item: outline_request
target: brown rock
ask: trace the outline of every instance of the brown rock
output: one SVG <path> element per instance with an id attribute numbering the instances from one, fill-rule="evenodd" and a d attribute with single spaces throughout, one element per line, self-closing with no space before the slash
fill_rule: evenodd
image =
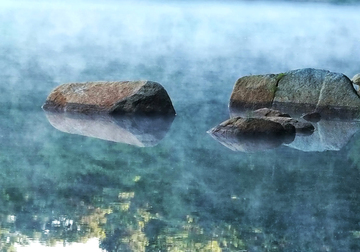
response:
<path id="1" fill-rule="evenodd" d="M 263 118 L 264 119 L 279 123 L 284 127 L 287 127 L 288 123 L 294 127 L 297 134 L 311 135 L 315 129 L 313 125 L 311 123 L 303 121 L 298 120 L 290 117 L 290 115 L 277 110 L 266 108 L 263 108 L 250 112 L 251 117 Z M 292 130 L 291 128 L 290 126 L 290 130 Z"/>
<path id="2" fill-rule="evenodd" d="M 163 114 L 174 115 L 175 113 L 172 103 L 165 89 L 158 83 L 150 81 L 124 81 L 120 82 L 98 82 L 72 83 L 60 85 L 51 92 L 43 106 L 43 110 L 54 111 L 84 113 L 96 113 L 119 114 L 125 113 L 136 114 Z"/>
<path id="3" fill-rule="evenodd" d="M 260 118 L 245 118 L 237 117 L 228 120 L 215 127 L 208 131 L 211 136 L 225 146 L 235 151 L 251 152 L 278 147 L 280 145 L 290 137 L 294 138 L 295 130 L 293 126 L 289 125 L 284 127 L 279 123 Z"/>
<path id="4" fill-rule="evenodd" d="M 310 135 L 314 132 L 315 128 L 311 123 L 298 120 L 293 118 L 285 117 L 266 117 L 266 119 L 271 121 L 279 123 L 284 126 L 289 124 L 295 127 L 296 134 Z"/>
<path id="5" fill-rule="evenodd" d="M 258 109 L 252 112 L 251 115 L 254 117 L 292 117 L 288 114 L 280 112 L 282 111 L 266 108 L 260 108 L 262 109 Z"/>
<path id="6" fill-rule="evenodd" d="M 229 106 L 231 110 L 235 111 L 239 110 L 240 112 L 245 110 L 253 110 L 266 107 L 271 107 L 274 97 L 278 80 L 277 75 L 272 74 L 268 75 L 262 75 L 246 76 L 238 79 L 234 86 L 230 99 Z"/>

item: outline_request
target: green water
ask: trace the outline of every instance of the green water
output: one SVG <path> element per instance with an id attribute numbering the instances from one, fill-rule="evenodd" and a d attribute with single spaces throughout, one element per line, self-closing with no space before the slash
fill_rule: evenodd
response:
<path id="1" fill-rule="evenodd" d="M 285 146 L 253 153 L 234 152 L 212 139 L 206 131 L 230 117 L 227 106 L 234 81 L 243 75 L 278 72 L 305 67 L 323 68 L 352 76 L 359 71 L 359 35 L 354 32 L 360 25 L 356 6 L 335 6 L 323 4 L 247 3 L 148 4 L 110 3 L 104 5 L 83 3 L 73 6 L 65 4 L 5 4 L 0 11 L 0 68 L 0 251 L 32 249 L 35 241 L 47 246 L 63 245 L 62 250 L 67 251 L 72 245 L 97 239 L 100 244 L 92 250 L 119 251 L 356 251 L 360 249 L 360 158 L 360 140 L 356 125 L 346 126 L 338 122 L 330 123 L 330 130 L 302 144 Z M 157 144 L 152 147 L 141 147 L 63 132 L 51 125 L 41 107 L 49 92 L 59 84 L 74 81 L 129 80 L 147 79 L 159 82 L 166 88 L 173 102 L 177 115 Z"/>

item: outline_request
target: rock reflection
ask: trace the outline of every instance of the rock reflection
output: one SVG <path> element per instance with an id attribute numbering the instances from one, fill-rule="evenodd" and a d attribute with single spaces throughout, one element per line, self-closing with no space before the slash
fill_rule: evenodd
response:
<path id="1" fill-rule="evenodd" d="M 354 121 L 339 121 L 321 120 L 318 122 L 313 124 L 316 130 L 311 134 L 305 134 L 297 133 L 294 139 L 282 138 L 283 137 L 275 138 L 265 138 L 258 136 L 254 136 L 250 138 L 242 138 L 236 137 L 226 134 L 224 135 L 214 134 L 210 130 L 209 132 L 212 137 L 226 147 L 234 151 L 249 152 L 256 152 L 279 147 L 283 145 L 296 149 L 307 152 L 337 151 L 344 147 L 351 139 L 353 135 L 359 131 L 360 126 L 360 122 Z"/>
<path id="2" fill-rule="evenodd" d="M 303 151 L 309 152 L 316 151 L 318 152 L 330 150 L 333 151 L 338 151 L 346 145 L 350 140 L 355 133 L 358 132 L 360 126 L 360 122 L 354 121 L 339 121 L 321 120 L 318 122 L 313 124 L 316 129 L 312 135 L 308 136 L 300 135 L 296 135 L 295 140 L 286 146 Z"/>
<path id="3" fill-rule="evenodd" d="M 45 111 L 46 116 L 51 125 L 62 132 L 96 138 L 104 140 L 128 144 L 140 147 L 149 147 L 157 145 L 165 136 L 169 130 L 174 119 L 174 116 L 151 116 L 129 115 L 122 115 L 94 114 L 89 115 L 85 114 L 63 113 L 57 113 Z"/>

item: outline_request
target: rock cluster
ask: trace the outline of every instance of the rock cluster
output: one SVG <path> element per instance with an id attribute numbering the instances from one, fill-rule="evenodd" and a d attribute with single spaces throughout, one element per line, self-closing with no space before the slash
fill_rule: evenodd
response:
<path id="1" fill-rule="evenodd" d="M 360 117 L 360 99 L 355 89 L 360 83 L 360 74 L 355 75 L 351 80 L 341 73 L 334 73 L 329 71 L 309 68 L 290 71 L 285 73 L 247 76 L 238 79 L 235 84 L 229 101 L 230 119 L 207 131 L 211 136 L 227 147 L 233 150 L 246 152 L 272 148 L 285 144 L 291 147 L 305 151 L 337 150 L 346 143 L 357 130 Z M 341 126 L 342 124 L 345 131 L 333 131 Z M 291 126 L 296 130 L 291 132 Z"/>
<path id="2" fill-rule="evenodd" d="M 297 117 L 302 115 L 316 112 L 320 114 L 322 118 L 333 118 L 360 119 L 360 99 L 353 86 L 353 81 L 359 81 L 356 77 L 352 81 L 345 75 L 324 70 L 307 68 L 290 71 L 285 73 L 277 74 L 249 76 L 242 77 L 236 82 L 228 105 L 233 116 L 241 115 L 247 111 L 265 107 L 270 108 L 277 109 Z"/>
<path id="3" fill-rule="evenodd" d="M 262 108 L 254 111 L 246 118 L 240 117 L 234 117 L 222 123 L 208 131 L 211 136 L 225 146 L 233 150 L 238 151 L 250 152 L 277 147 L 283 143 L 290 144 L 295 138 L 295 134 L 306 135 L 311 135 L 314 131 L 314 127 L 311 123 L 295 119 L 286 114 L 279 111 L 266 108 Z"/>
<path id="4" fill-rule="evenodd" d="M 247 76 L 238 79 L 235 84 L 229 101 L 230 119 L 225 121 L 208 131 L 211 136 L 230 149 L 238 151 L 254 151 L 276 147 L 283 144 L 299 149 L 305 150 L 309 148 L 313 150 L 340 149 L 343 139 L 348 140 L 356 130 L 353 121 L 360 121 L 360 99 L 355 89 L 360 86 L 360 74 L 355 75 L 351 80 L 343 74 L 318 69 L 306 68 L 290 71 L 285 73 Z M 44 111 L 53 112 L 47 114 L 50 122 L 58 129 L 65 132 L 95 137 L 111 141 L 122 142 L 139 146 L 153 146 L 164 136 L 175 115 L 175 111 L 170 98 L 165 89 L 158 83 L 150 81 L 123 81 L 119 82 L 95 82 L 63 84 L 55 88 L 49 95 L 43 106 Z M 340 127 L 348 129 L 339 135 L 327 132 Z M 334 118 L 348 120 L 348 124 L 328 123 Z M 324 135 L 329 136 L 329 141 L 324 141 Z M 139 127 L 129 127 L 129 125 L 143 125 Z M 154 131 L 150 129 L 160 129 Z"/>

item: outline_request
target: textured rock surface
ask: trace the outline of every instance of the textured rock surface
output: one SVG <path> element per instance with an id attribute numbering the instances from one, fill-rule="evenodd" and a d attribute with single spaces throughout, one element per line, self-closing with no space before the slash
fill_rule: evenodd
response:
<path id="1" fill-rule="evenodd" d="M 236 151 L 251 152 L 278 147 L 280 145 L 285 142 L 290 143 L 289 139 L 294 139 L 295 129 L 291 124 L 284 127 L 279 123 L 260 118 L 245 118 L 237 117 L 228 120 L 222 123 L 208 131 L 211 136 L 225 146 L 232 150 Z"/>
<path id="2" fill-rule="evenodd" d="M 43 106 L 43 110 L 68 112 L 87 113 L 105 113 L 160 114 L 176 114 L 172 103 L 165 89 L 159 83 L 148 81 L 124 81 L 122 82 L 98 82 L 76 83 L 72 83 L 60 85 L 51 92 Z"/>
<path id="3" fill-rule="evenodd" d="M 296 134 L 300 134 L 309 135 L 313 134 L 314 130 L 315 130 L 314 126 L 310 123 L 308 122 L 304 122 L 293 118 L 283 117 L 266 117 L 266 119 L 271 121 L 279 123 L 285 127 L 285 126 L 289 124 L 295 127 L 296 133 Z"/>
<path id="4" fill-rule="evenodd" d="M 253 110 L 265 107 L 270 107 L 273 101 L 278 80 L 278 76 L 273 74 L 268 75 L 262 75 L 246 76 L 238 79 L 234 86 L 230 99 L 230 108 L 244 110 L 248 109 Z"/>
<path id="5" fill-rule="evenodd" d="M 46 112 L 46 116 L 51 125 L 62 132 L 96 138 L 109 141 L 123 143 L 140 147 L 148 147 L 157 145 L 164 137 L 170 128 L 173 120 L 175 116 L 135 116 L 123 115 L 119 116 L 115 115 L 99 114 L 93 114 L 89 115 L 83 114 L 66 113 Z"/>
<path id="6" fill-rule="evenodd" d="M 316 112 L 320 114 L 322 118 L 337 118 L 360 119 L 360 99 L 353 86 L 353 82 L 347 77 L 340 73 L 336 73 L 325 70 L 307 68 L 287 72 L 282 74 L 276 75 L 248 76 L 240 78 L 235 85 L 230 100 L 229 106 L 232 116 L 244 115 L 243 111 L 253 107 L 257 107 L 264 99 L 257 100 L 265 92 L 266 107 L 280 110 L 295 117 L 299 117 L 303 114 Z M 274 90 L 273 100 L 269 94 L 269 86 Z M 246 85 L 243 84 L 245 79 Z M 274 83 L 276 84 L 274 89 Z"/>
<path id="7" fill-rule="evenodd" d="M 260 108 L 262 109 L 258 109 L 252 112 L 251 111 L 251 116 L 254 117 L 291 117 L 290 115 L 282 112 L 281 111 L 267 108 Z"/>
<path id="8" fill-rule="evenodd" d="M 355 77 L 354 75 L 352 79 L 351 79 L 354 84 L 360 85 L 360 74 L 356 74 Z"/>
<path id="9" fill-rule="evenodd" d="M 304 121 L 298 120 L 290 117 L 290 115 L 282 112 L 281 111 L 267 108 L 262 108 L 249 113 L 253 117 L 261 118 L 279 123 L 283 126 L 285 127 L 289 124 L 295 127 L 297 135 L 298 134 L 303 134 L 308 135 L 312 134 L 315 128 L 314 127 L 311 123 Z"/>

